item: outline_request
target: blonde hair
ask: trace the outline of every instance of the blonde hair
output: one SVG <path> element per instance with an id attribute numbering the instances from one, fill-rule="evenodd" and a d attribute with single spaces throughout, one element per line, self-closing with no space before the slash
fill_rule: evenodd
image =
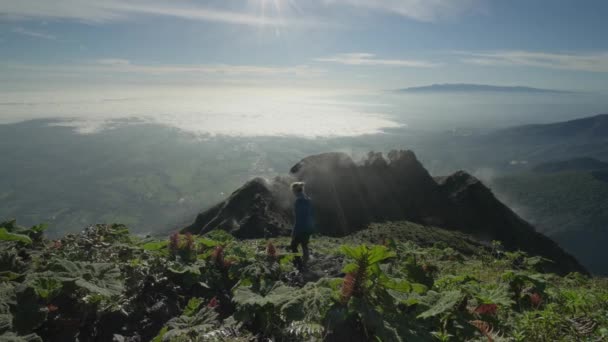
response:
<path id="1" fill-rule="evenodd" d="M 291 184 L 291 190 L 295 193 L 302 193 L 304 192 L 304 188 L 305 184 L 304 182 L 295 182 Z"/>

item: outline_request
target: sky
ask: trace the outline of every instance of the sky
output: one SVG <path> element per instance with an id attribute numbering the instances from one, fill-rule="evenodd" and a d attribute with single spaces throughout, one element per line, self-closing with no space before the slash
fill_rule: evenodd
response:
<path id="1" fill-rule="evenodd" d="M 608 92 L 608 1 L 524 0 L 497 1 L 485 0 L 123 0 L 0 0 L 0 91 L 94 87 L 139 86 L 222 86 L 278 88 L 357 89 L 383 90 L 440 83 L 467 83 L 526 86 L 592 92 Z"/>

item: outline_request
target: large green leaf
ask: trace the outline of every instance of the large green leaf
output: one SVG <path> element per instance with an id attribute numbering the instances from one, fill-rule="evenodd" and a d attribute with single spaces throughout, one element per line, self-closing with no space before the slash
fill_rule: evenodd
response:
<path id="1" fill-rule="evenodd" d="M 26 281 L 26 283 L 33 288 L 35 292 L 40 298 L 45 299 L 50 299 L 54 297 L 59 294 L 63 286 L 62 280 L 52 276 L 49 271 L 49 274 L 34 274 L 30 275 Z"/>
<path id="2" fill-rule="evenodd" d="M 505 307 L 511 306 L 514 302 L 511 297 L 509 290 L 506 285 L 492 286 L 480 286 L 477 284 L 468 284 L 462 288 L 473 297 L 477 299 L 480 304 L 496 304 Z"/>
<path id="3" fill-rule="evenodd" d="M 296 289 L 286 286 L 281 283 L 277 283 L 265 296 L 255 292 L 249 287 L 240 287 L 236 289 L 232 300 L 238 305 L 243 306 L 255 306 L 264 307 L 268 305 L 279 307 L 291 300 L 292 296 Z"/>
<path id="4" fill-rule="evenodd" d="M 201 337 L 204 333 L 208 332 L 216 328 L 219 324 L 217 312 L 212 308 L 204 306 L 199 310 L 190 316 L 183 315 L 172 319 L 168 321 L 166 326 L 168 329 L 162 336 L 162 341 L 169 341 L 181 337 L 189 337 L 187 338 L 196 340 Z"/>
<path id="5" fill-rule="evenodd" d="M 56 271 L 58 278 L 64 281 L 73 281 L 79 287 L 86 290 L 91 293 L 107 297 L 121 294 L 124 289 L 124 286 L 121 280 L 121 275 L 120 271 L 115 264 L 109 263 L 74 262 L 62 259 L 53 264 L 52 270 Z"/>
<path id="6" fill-rule="evenodd" d="M 430 292 L 425 299 L 426 304 L 430 307 L 416 317 L 423 319 L 438 316 L 452 312 L 458 305 L 462 300 L 464 296 L 461 291 L 456 290 L 454 291 L 447 291 L 439 293 L 435 292 Z"/>
<path id="7" fill-rule="evenodd" d="M 153 242 L 149 242 L 142 245 L 142 247 L 144 250 L 153 251 L 157 251 L 165 249 L 168 245 L 168 241 L 151 241 Z"/>
<path id="8" fill-rule="evenodd" d="M 0 241 L 14 241 L 21 242 L 27 244 L 32 244 L 32 241 L 30 237 L 26 235 L 13 233 L 9 232 L 6 228 L 0 228 Z"/>
<path id="9" fill-rule="evenodd" d="M 396 257 L 396 254 L 388 249 L 387 247 L 383 246 L 373 246 L 368 252 L 368 263 L 370 264 L 374 264 L 383 261 L 387 259 Z"/>
<path id="10" fill-rule="evenodd" d="M 183 315 L 186 316 L 190 317 L 196 314 L 197 313 L 200 306 L 203 302 L 204 300 L 201 298 L 194 297 L 189 300 L 185 309 L 184 310 Z"/>
<path id="11" fill-rule="evenodd" d="M 285 320 L 290 321 L 320 322 L 333 303 L 333 292 L 331 288 L 319 285 L 319 283 L 308 283 L 302 288 L 292 292 L 287 301 L 281 307 L 281 313 Z"/>

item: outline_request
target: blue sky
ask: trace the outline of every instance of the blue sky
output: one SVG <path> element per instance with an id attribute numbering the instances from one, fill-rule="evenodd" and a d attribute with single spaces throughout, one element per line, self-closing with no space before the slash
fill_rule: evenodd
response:
<path id="1" fill-rule="evenodd" d="M 524 0 L 497 1 L 481 0 L 102 0 L 0 0 L 0 81 L 5 89 L 89 85 L 143 84 L 148 85 L 219 85 L 238 86 L 355 88 L 380 90 L 439 83 L 474 83 L 527 86 L 599 92 L 608 92 L 608 1 Z"/>

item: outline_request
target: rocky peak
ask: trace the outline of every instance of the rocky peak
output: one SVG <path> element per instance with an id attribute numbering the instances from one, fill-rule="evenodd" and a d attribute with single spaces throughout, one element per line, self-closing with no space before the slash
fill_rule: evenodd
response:
<path id="1" fill-rule="evenodd" d="M 489 188 L 476 178 L 463 171 L 457 172 L 450 176 L 433 179 L 411 151 L 391 151 L 386 160 L 381 153 L 371 152 L 365 159 L 357 163 L 349 156 L 343 153 L 328 153 L 307 157 L 292 167 L 288 175 L 269 181 L 258 178 L 248 182 L 236 191 L 226 200 L 200 214 L 192 225 L 183 230 L 195 233 L 204 233 L 214 229 L 224 229 L 241 238 L 265 237 L 289 234 L 293 223 L 292 209 L 294 198 L 289 186 L 295 180 L 306 182 L 306 190 L 312 201 L 315 214 L 315 225 L 319 233 L 332 236 L 343 236 L 365 228 L 373 222 L 400 221 L 405 220 L 464 232 L 484 241 L 501 240 L 508 249 L 519 249 L 557 261 L 556 270 L 562 272 L 575 270 L 585 272 L 575 259 L 564 251 L 550 239 L 536 232 L 533 227 L 496 199 Z"/>

